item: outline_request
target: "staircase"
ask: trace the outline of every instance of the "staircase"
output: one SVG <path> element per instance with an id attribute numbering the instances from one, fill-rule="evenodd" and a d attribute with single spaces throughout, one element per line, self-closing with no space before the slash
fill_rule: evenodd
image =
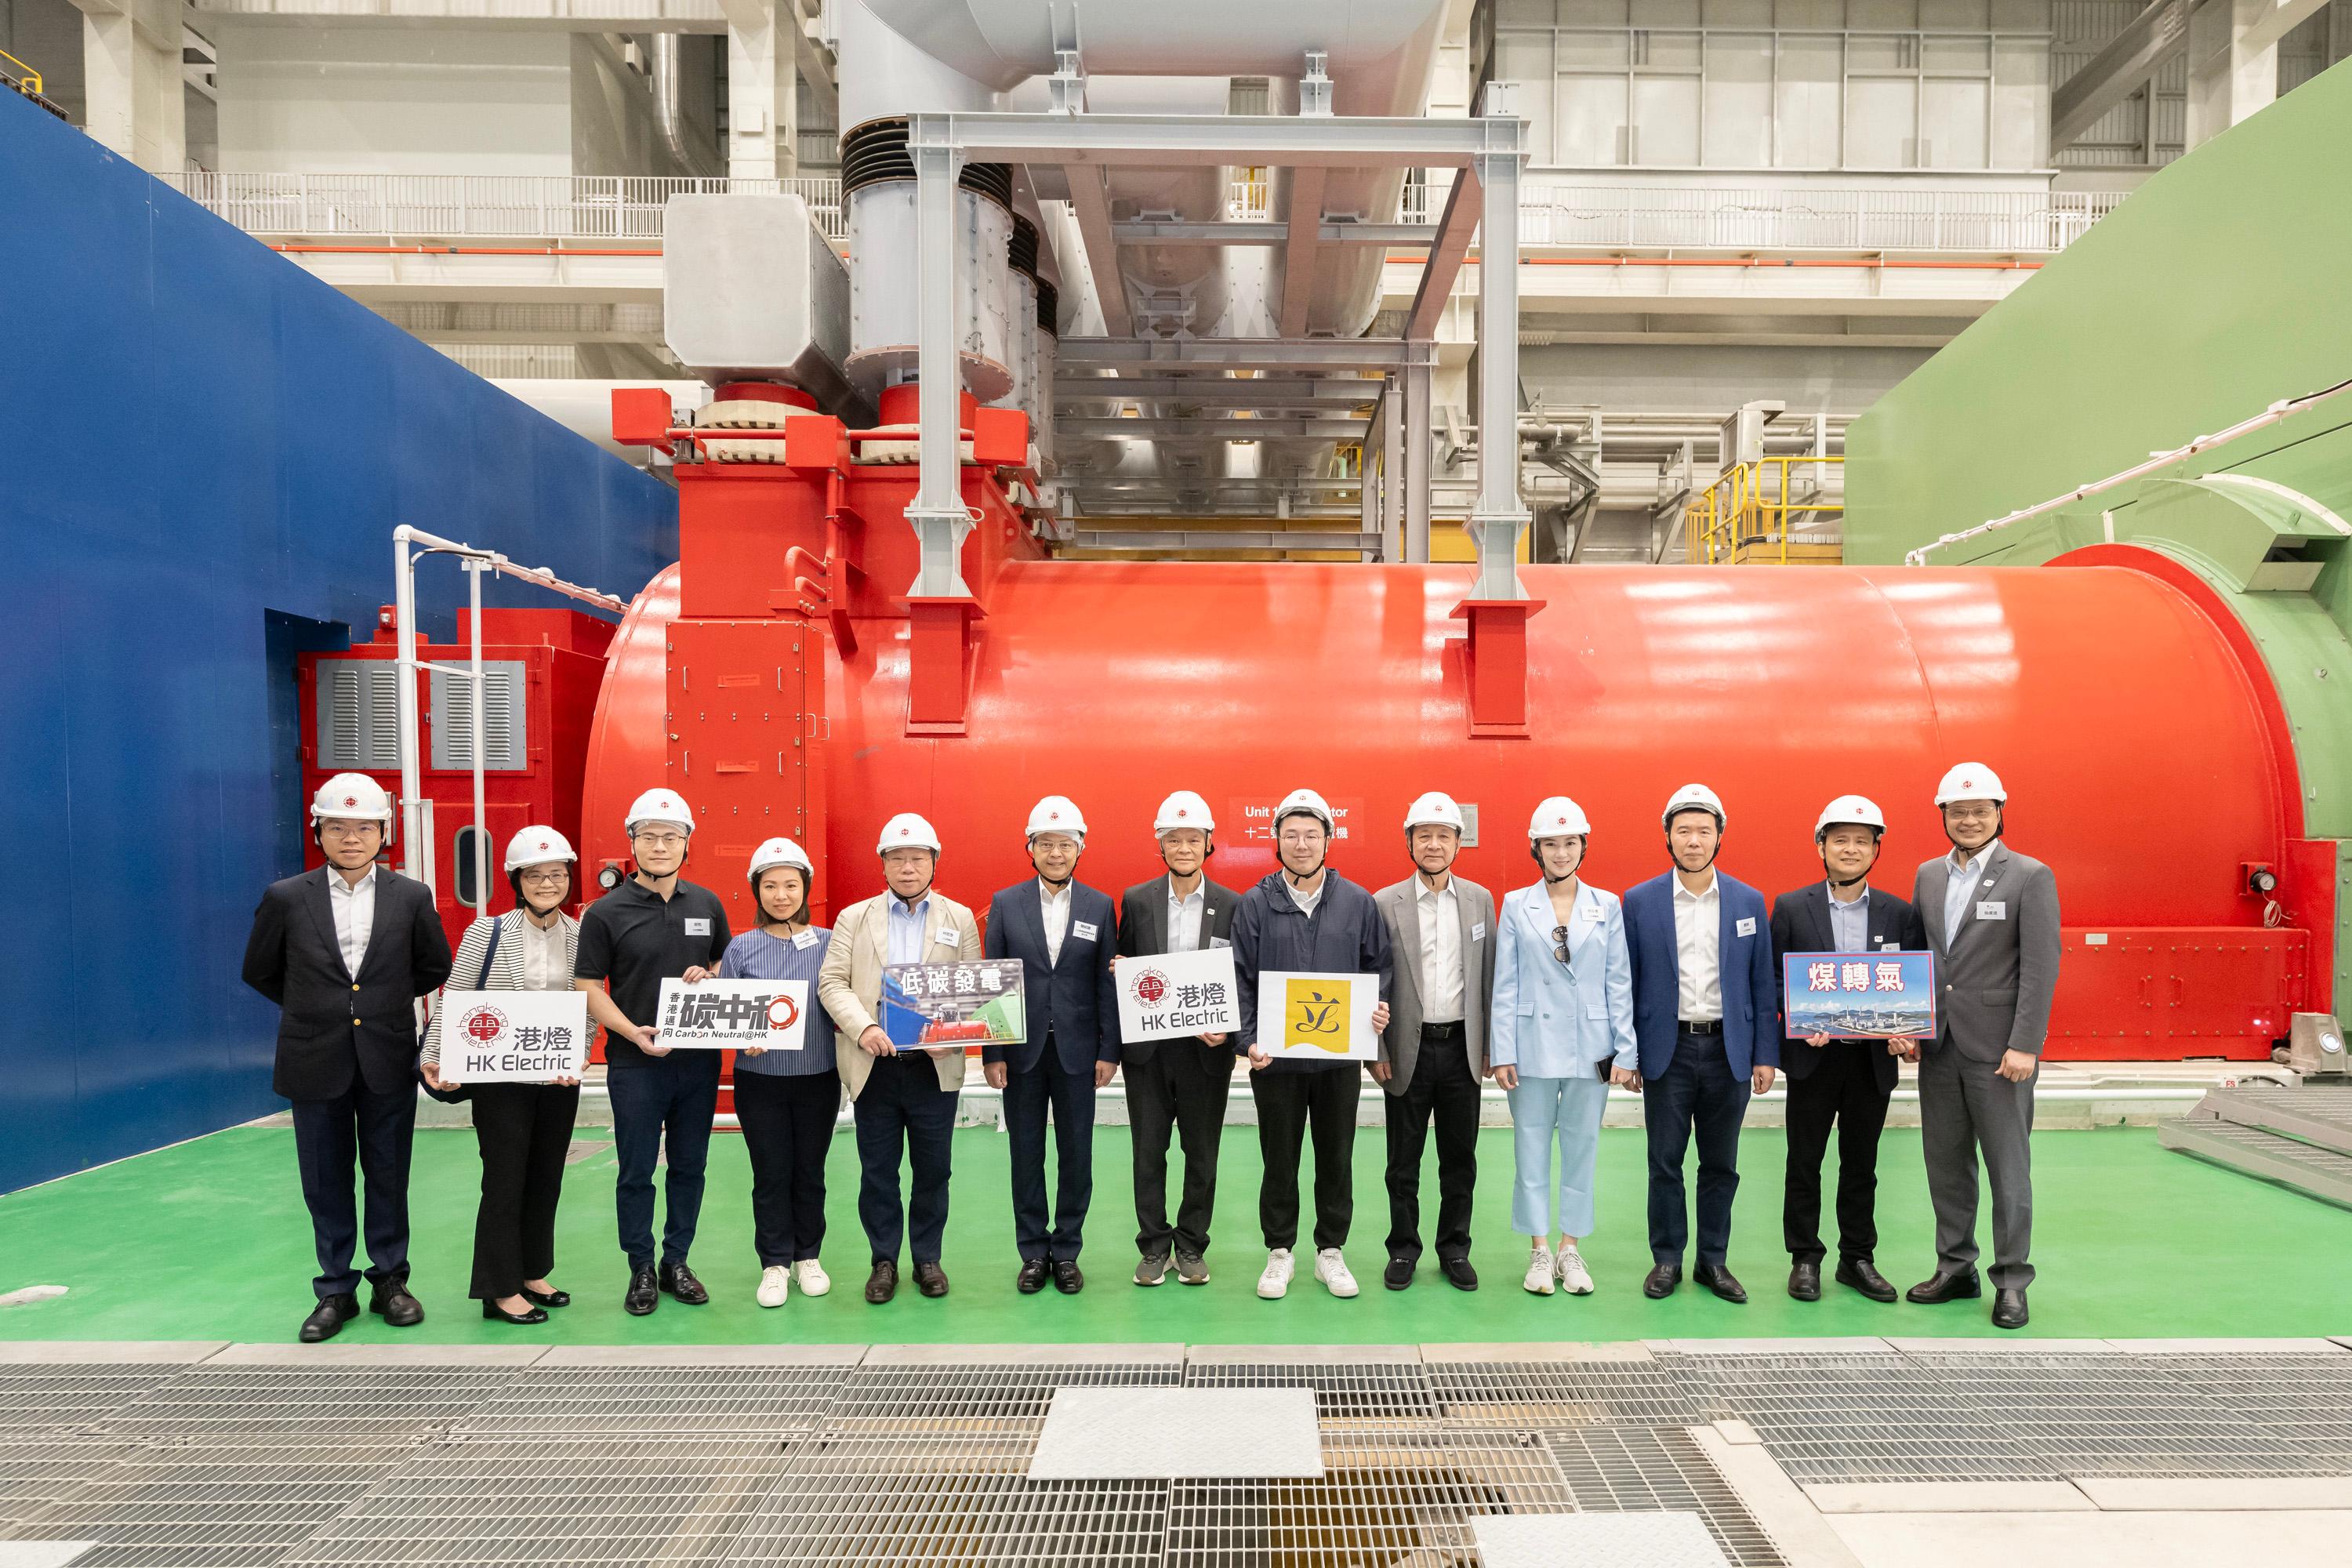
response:
<path id="1" fill-rule="evenodd" d="M 2292 1086 L 2265 1080 L 2210 1090 L 2187 1119 L 2158 1124 L 2158 1140 L 2164 1147 L 2344 1206 L 2352 1207 L 2352 1083 Z"/>

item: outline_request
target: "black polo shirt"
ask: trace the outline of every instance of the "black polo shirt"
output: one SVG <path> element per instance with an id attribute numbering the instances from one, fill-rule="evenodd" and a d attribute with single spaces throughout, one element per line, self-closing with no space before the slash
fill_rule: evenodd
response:
<path id="1" fill-rule="evenodd" d="M 680 879 L 667 900 L 630 877 L 589 906 L 581 919 L 575 963 L 575 979 L 609 982 L 610 997 L 626 1018 L 643 1027 L 656 1017 L 660 983 L 697 965 L 715 970 L 731 938 L 721 900 L 709 890 Z M 631 1042 L 607 1032 L 605 1053 L 608 1066 L 635 1067 L 654 1061 Z"/>

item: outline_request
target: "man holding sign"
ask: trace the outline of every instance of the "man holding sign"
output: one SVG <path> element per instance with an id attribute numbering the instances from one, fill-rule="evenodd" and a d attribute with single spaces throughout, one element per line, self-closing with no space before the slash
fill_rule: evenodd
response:
<path id="1" fill-rule="evenodd" d="M 1316 1159 L 1316 1275 L 1336 1297 L 1354 1297 L 1359 1289 L 1341 1252 L 1352 1220 L 1352 1158 L 1361 1062 L 1377 1058 L 1379 1032 L 1387 1027 L 1393 961 L 1389 931 L 1368 890 L 1328 869 L 1326 861 L 1334 826 L 1333 814 L 1318 793 L 1302 788 L 1284 798 L 1272 825 L 1281 867 L 1244 895 L 1235 916 L 1234 944 L 1242 1012 L 1234 1047 L 1250 1060 L 1264 1166 L 1259 1215 L 1269 1256 L 1256 1289 L 1263 1300 L 1284 1297 L 1292 1278 L 1299 1213 L 1298 1166 L 1303 1141 L 1311 1123 Z"/>

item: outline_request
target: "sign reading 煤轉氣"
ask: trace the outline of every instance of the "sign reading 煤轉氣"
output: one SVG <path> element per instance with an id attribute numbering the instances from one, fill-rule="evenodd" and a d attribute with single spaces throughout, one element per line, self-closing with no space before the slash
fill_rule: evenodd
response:
<path id="1" fill-rule="evenodd" d="M 1241 1026 L 1238 992 L 1231 948 L 1120 958 L 1114 963 L 1123 1040 L 1144 1040 L 1231 1032 Z"/>
<path id="2" fill-rule="evenodd" d="M 1813 1037 L 1884 1038 L 1933 1036 L 1937 1027 L 1934 958 L 1927 951 L 1880 951 L 1864 952 L 1787 953 L 1783 958 L 1786 1030 L 1791 1039 Z"/>
<path id="3" fill-rule="evenodd" d="M 662 981 L 656 1009 L 657 1045 L 677 1048 L 758 1048 L 761 1050 L 795 1050 L 804 1047 L 809 986 L 808 982 L 743 979 L 707 979 L 690 984 L 675 977 Z"/>
<path id="4" fill-rule="evenodd" d="M 879 1026 L 898 1047 L 932 1048 L 959 1046 L 971 1052 L 988 1045 L 1020 1043 L 1025 1039 L 1024 967 L 1020 959 L 886 965 L 880 998 Z"/>
<path id="5" fill-rule="evenodd" d="M 545 1083 L 559 1078 L 579 1078 L 584 1067 L 589 1038 L 584 994 L 577 992 L 446 990 L 442 996 L 440 1074 L 445 1082 L 469 1084 L 506 1082 Z"/>

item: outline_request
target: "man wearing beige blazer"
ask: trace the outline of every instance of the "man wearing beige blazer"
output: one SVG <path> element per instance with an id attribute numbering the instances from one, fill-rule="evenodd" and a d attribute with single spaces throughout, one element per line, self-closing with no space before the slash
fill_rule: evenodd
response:
<path id="1" fill-rule="evenodd" d="M 900 1241 L 909 1239 L 914 1281 L 924 1297 L 944 1297 L 950 1285 L 940 1261 L 948 1209 L 952 1134 L 966 1061 L 962 1045 L 923 1050 L 898 1050 L 878 1025 L 877 1013 L 886 964 L 978 961 L 982 952 L 976 921 L 971 910 L 932 889 L 940 846 L 936 831 L 921 816 L 903 813 L 887 823 L 878 847 L 888 891 L 841 910 L 818 979 L 819 1001 L 836 1026 L 836 1061 L 851 1099 L 862 1173 L 859 1210 L 874 1264 L 864 1293 L 869 1304 L 887 1303 L 898 1289 Z M 901 1202 L 901 1158 L 912 1163 L 912 1199 Z"/>

